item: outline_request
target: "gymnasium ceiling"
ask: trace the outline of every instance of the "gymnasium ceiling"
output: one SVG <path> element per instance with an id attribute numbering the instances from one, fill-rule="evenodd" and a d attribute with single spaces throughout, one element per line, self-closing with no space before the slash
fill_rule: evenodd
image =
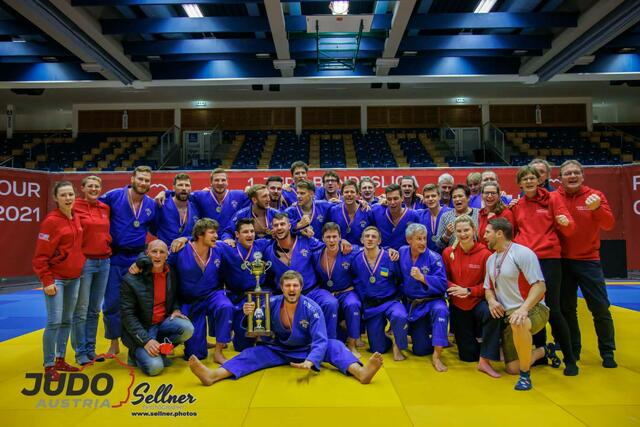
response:
<path id="1" fill-rule="evenodd" d="M 351 84 L 355 83 L 396 82 L 411 85 L 448 81 L 525 83 L 536 87 L 550 81 L 622 80 L 640 79 L 640 8 L 637 0 L 497 0 L 488 13 L 473 13 L 482 0 L 436 0 L 350 1 L 349 16 L 359 22 L 359 15 L 367 15 L 372 29 L 363 33 L 355 55 L 353 37 L 342 35 L 317 40 L 314 32 L 307 32 L 307 21 L 319 15 L 330 15 L 329 1 L 256 0 L 252 1 L 207 0 L 5 0 L 0 3 L 0 88 L 23 87 L 68 87 L 82 82 L 83 87 L 115 87 L 131 86 L 137 90 L 153 87 L 184 86 L 207 84 L 292 84 L 306 82 Z M 185 3 L 196 5 L 204 17 L 187 17 Z M 352 69 L 338 70 L 335 64 L 353 64 Z M 329 57 L 334 58 L 334 67 L 326 64 Z"/>

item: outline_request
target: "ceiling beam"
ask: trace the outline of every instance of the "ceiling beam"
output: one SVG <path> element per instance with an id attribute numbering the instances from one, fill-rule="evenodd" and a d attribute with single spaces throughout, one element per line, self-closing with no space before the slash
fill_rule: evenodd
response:
<path id="1" fill-rule="evenodd" d="M 297 15 L 289 15 L 285 17 L 286 31 L 307 31 L 307 16 Z M 391 28 L 392 18 L 393 14 L 374 14 L 372 20 L 371 29 L 372 31 L 383 30 L 387 30 Z"/>
<path id="2" fill-rule="evenodd" d="M 391 29 L 388 37 L 385 42 L 385 46 L 383 51 L 382 58 L 387 59 L 395 58 L 396 54 L 401 43 L 406 29 L 416 3 L 416 0 L 405 0 L 396 2 L 393 15 Z M 376 76 L 384 76 L 389 74 L 390 68 L 378 66 L 376 69 Z"/>
<path id="3" fill-rule="evenodd" d="M 269 23 L 273 41 L 275 48 L 277 60 L 284 61 L 291 59 L 289 46 L 289 42 L 287 36 L 285 21 L 282 5 L 280 0 L 265 0 L 264 4 Z M 293 77 L 294 68 L 288 67 L 280 70 L 282 77 Z"/>
<path id="4" fill-rule="evenodd" d="M 566 71 L 572 67 L 580 57 L 592 54 L 613 39 L 637 23 L 640 19 L 640 11 L 637 0 L 627 0 L 621 5 L 602 19 L 588 32 L 582 35 L 575 40 L 565 49 L 537 70 L 539 76 L 541 81 L 546 81 L 550 79 L 555 75 Z"/>
<path id="5" fill-rule="evenodd" d="M 598 55 L 594 62 L 588 65 L 574 66 L 566 74 L 587 73 L 595 74 L 610 73 L 640 73 L 640 54 L 610 54 Z"/>
<path id="6" fill-rule="evenodd" d="M 10 20 L 4 19 L 0 21 L 0 35 L 14 36 L 25 35 L 37 35 L 42 33 L 36 26 L 26 23 L 15 20 Z"/>
<path id="7" fill-rule="evenodd" d="M 231 32 L 246 32 L 248 28 L 252 31 L 269 31 L 269 25 L 268 20 L 264 17 L 208 17 L 196 19 L 185 17 L 174 17 L 170 18 L 115 19 L 105 19 L 100 21 L 103 34 L 109 35 L 116 34 L 131 34 L 135 33 L 144 34 L 179 33 Z"/>
<path id="8" fill-rule="evenodd" d="M 521 65 L 519 73 L 523 75 L 529 75 L 533 74 L 544 65 L 559 54 L 582 35 L 589 31 L 603 18 L 624 2 L 624 0 L 608 0 L 595 2 L 592 7 L 580 15 L 578 19 L 578 26 L 574 28 L 567 28 L 554 38 L 550 49 L 541 56 L 529 59 Z"/>
<path id="9" fill-rule="evenodd" d="M 425 36 L 406 37 L 400 46 L 400 50 L 405 51 L 438 50 L 436 49 L 461 50 L 476 49 L 480 50 L 493 49 L 520 49 L 524 50 L 533 49 L 546 49 L 551 47 L 551 38 L 547 36 L 496 35 L 492 34 L 484 35 L 472 35 L 461 34 L 457 35 L 447 35 Z"/>
<path id="10" fill-rule="evenodd" d="M 72 6 L 132 6 L 155 5 L 181 5 L 186 3 L 193 4 L 236 4 L 239 2 L 232 0 L 187 0 L 189 1 L 181 0 L 71 0 Z M 264 0 L 247 0 L 244 2 L 262 3 Z"/>
<path id="11" fill-rule="evenodd" d="M 500 28 L 509 29 L 532 28 L 567 27 L 577 27 L 578 15 L 569 13 L 525 13 L 493 12 L 491 13 L 446 13 L 422 14 L 413 16 L 408 25 L 409 29 L 477 29 L 487 29 Z"/>
<path id="12" fill-rule="evenodd" d="M 53 43 L 45 43 L 23 42 L 19 43 L 13 42 L 0 42 L 0 56 L 70 56 L 69 52 Z"/>

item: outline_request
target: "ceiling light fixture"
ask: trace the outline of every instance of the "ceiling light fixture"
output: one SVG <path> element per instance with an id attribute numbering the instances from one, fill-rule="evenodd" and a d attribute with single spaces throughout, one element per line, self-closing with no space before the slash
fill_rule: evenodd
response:
<path id="1" fill-rule="evenodd" d="M 494 6 L 496 4 L 497 0 L 480 0 L 474 11 L 474 13 L 489 13 Z"/>
<path id="2" fill-rule="evenodd" d="M 329 5 L 329 9 L 330 9 L 333 15 L 347 15 L 349 10 L 349 1 L 331 1 Z"/>
<path id="3" fill-rule="evenodd" d="M 203 18 L 204 16 L 201 11 L 197 4 L 183 4 L 182 6 L 186 14 L 191 18 Z"/>

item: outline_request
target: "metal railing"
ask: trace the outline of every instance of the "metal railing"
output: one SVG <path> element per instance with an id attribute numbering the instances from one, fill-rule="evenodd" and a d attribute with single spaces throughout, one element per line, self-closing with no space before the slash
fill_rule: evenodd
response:
<path id="1" fill-rule="evenodd" d="M 458 130 L 451 127 L 448 123 L 444 123 L 440 129 L 440 140 L 446 144 L 451 152 L 457 161 L 461 157 L 463 157 L 461 139 L 458 134 Z"/>
<path id="2" fill-rule="evenodd" d="M 0 162 L 0 167 L 14 167 L 14 161 L 15 157 L 13 156 L 10 157 Z"/>
<path id="3" fill-rule="evenodd" d="M 510 157 L 507 151 L 506 141 L 504 132 L 490 122 L 487 122 L 483 124 L 484 157 L 486 162 L 486 149 L 489 148 L 493 150 L 503 162 L 510 165 L 509 157 Z"/>
<path id="4" fill-rule="evenodd" d="M 160 139 L 160 156 L 159 161 L 160 165 L 159 169 L 163 168 L 180 147 L 180 127 L 173 125 L 164 132 Z"/>

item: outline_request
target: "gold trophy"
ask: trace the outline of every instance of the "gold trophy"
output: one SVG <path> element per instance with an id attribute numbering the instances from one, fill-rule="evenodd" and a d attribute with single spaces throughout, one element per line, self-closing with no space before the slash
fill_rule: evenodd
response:
<path id="1" fill-rule="evenodd" d="M 270 293 L 261 289 L 260 282 L 260 278 L 272 265 L 271 261 L 264 262 L 262 259 L 262 252 L 255 252 L 253 261 L 246 260 L 243 264 L 243 269 L 249 270 L 251 274 L 255 276 L 256 282 L 255 290 L 246 292 L 247 296 L 247 302 L 250 303 L 255 301 L 256 307 L 253 313 L 248 316 L 248 327 L 245 336 L 250 337 L 271 336 L 272 334 L 270 327 Z M 262 307 L 262 301 L 264 301 L 264 311 Z"/>

